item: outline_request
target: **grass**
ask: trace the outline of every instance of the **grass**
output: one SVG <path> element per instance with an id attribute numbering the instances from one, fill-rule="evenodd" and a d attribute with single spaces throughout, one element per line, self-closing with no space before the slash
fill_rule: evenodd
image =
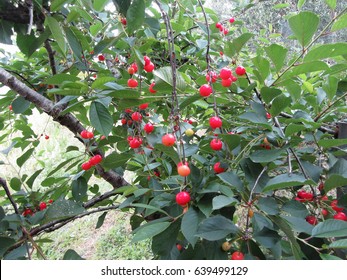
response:
<path id="1" fill-rule="evenodd" d="M 103 225 L 100 229 L 95 229 L 98 218 L 102 213 L 91 215 L 75 221 L 51 233 L 45 233 L 35 239 L 45 241 L 40 244 L 47 259 L 55 260 L 63 258 L 65 252 L 69 249 L 73 249 L 85 259 L 100 260 L 106 259 L 110 260 L 121 259 L 152 259 L 149 240 L 137 243 L 131 243 L 132 238 L 130 224 L 130 214 L 123 212 L 113 210 L 107 214 Z M 31 123 L 31 127 L 37 135 L 49 135 L 48 141 L 43 137 L 40 138 L 40 144 L 35 150 L 34 156 L 31 158 L 20 168 L 16 165 L 16 159 L 24 152 L 19 149 L 12 149 L 8 156 L 6 156 L 0 153 L 0 159 L 6 163 L 1 166 L 1 175 L 8 181 L 13 177 L 20 177 L 25 174 L 32 175 L 37 169 L 45 168 L 44 170 L 36 180 L 33 189 L 36 190 L 41 189 L 40 183 L 54 167 L 63 161 L 74 155 L 81 154 L 84 149 L 83 145 L 78 141 L 70 131 L 54 122 L 44 114 L 39 114 L 36 110 L 27 122 Z M 98 183 L 101 191 L 110 190 L 110 185 L 103 180 L 92 177 L 90 184 Z M 71 145 L 77 146 L 79 151 L 70 153 L 66 153 L 66 148 Z M 0 144 L 0 151 L 8 147 L 12 140 L 10 139 Z M 56 176 L 64 175 L 64 171 L 60 171 Z M 131 181 L 129 174 L 126 174 L 128 180 Z M 21 136 L 12 134 L 11 137 L 17 136 Z M 47 242 L 49 238 L 52 242 Z"/>

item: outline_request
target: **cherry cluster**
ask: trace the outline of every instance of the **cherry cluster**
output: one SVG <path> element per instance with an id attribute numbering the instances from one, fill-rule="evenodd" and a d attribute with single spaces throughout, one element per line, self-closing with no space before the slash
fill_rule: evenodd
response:
<path id="1" fill-rule="evenodd" d="M 25 217 L 29 216 L 33 216 L 36 212 L 45 210 L 47 207 L 49 205 L 53 203 L 53 201 L 51 198 L 47 203 L 42 201 L 37 205 L 38 206 L 33 208 L 27 207 L 26 207 L 22 213 L 23 216 Z"/>

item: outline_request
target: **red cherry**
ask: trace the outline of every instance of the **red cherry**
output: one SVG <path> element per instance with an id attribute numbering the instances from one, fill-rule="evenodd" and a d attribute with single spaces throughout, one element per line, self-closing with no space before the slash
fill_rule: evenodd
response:
<path id="1" fill-rule="evenodd" d="M 219 52 L 220 56 L 223 56 L 225 54 L 221 51 Z"/>
<path id="2" fill-rule="evenodd" d="M 333 217 L 333 219 L 338 220 L 340 220 L 347 221 L 347 215 L 343 212 L 337 212 Z"/>
<path id="3" fill-rule="evenodd" d="M 241 76 L 245 75 L 246 71 L 246 69 L 244 67 L 240 66 L 239 66 L 235 69 L 235 73 L 239 76 Z"/>
<path id="4" fill-rule="evenodd" d="M 144 103 L 144 104 L 139 105 L 139 109 L 144 110 L 148 108 L 149 104 L 148 103 Z"/>
<path id="5" fill-rule="evenodd" d="M 152 133 L 155 128 L 153 125 L 154 124 L 148 123 L 147 122 L 144 126 L 144 131 L 148 134 Z"/>
<path id="6" fill-rule="evenodd" d="M 121 22 L 124 26 L 125 24 L 126 26 L 127 22 L 126 18 L 121 18 Z"/>
<path id="7" fill-rule="evenodd" d="M 9 105 L 9 110 L 12 111 L 13 110 L 13 106 L 11 105 Z"/>
<path id="8" fill-rule="evenodd" d="M 132 75 L 136 72 L 135 71 L 133 67 L 129 67 L 128 70 L 127 70 L 130 75 Z"/>
<path id="9" fill-rule="evenodd" d="M 47 204 L 45 202 L 41 202 L 39 205 L 40 212 L 41 211 L 42 211 L 47 208 Z"/>
<path id="10" fill-rule="evenodd" d="M 218 77 L 216 73 L 212 71 L 211 72 L 206 74 L 206 81 L 209 82 L 215 83 L 216 82 Z"/>
<path id="11" fill-rule="evenodd" d="M 47 202 L 51 204 L 53 203 L 53 200 L 51 199 Z"/>
<path id="12" fill-rule="evenodd" d="M 221 173 L 225 171 L 225 168 L 224 168 L 220 166 L 221 164 L 222 163 L 218 162 L 214 164 L 213 168 L 215 173 L 217 174 Z"/>
<path id="13" fill-rule="evenodd" d="M 99 55 L 98 56 L 98 60 L 101 61 L 105 61 L 105 56 L 101 54 Z"/>
<path id="14" fill-rule="evenodd" d="M 138 71 L 138 66 L 135 61 L 134 63 L 132 63 L 130 67 L 132 67 L 135 73 Z"/>
<path id="15" fill-rule="evenodd" d="M 217 116 L 213 116 L 215 117 L 211 117 L 209 120 L 210 125 L 212 129 L 220 128 L 222 125 L 222 120 Z"/>
<path id="16" fill-rule="evenodd" d="M 47 135 L 45 135 L 45 139 L 48 140 L 49 138 L 49 136 Z"/>
<path id="17" fill-rule="evenodd" d="M 136 79 L 130 78 L 132 79 L 129 79 L 127 83 L 128 87 L 133 88 L 137 87 L 138 85 L 138 81 Z"/>
<path id="18" fill-rule="evenodd" d="M 24 217 L 28 216 L 28 215 L 32 216 L 33 215 L 33 211 L 30 209 L 28 208 L 24 210 L 22 214 Z"/>
<path id="19" fill-rule="evenodd" d="M 242 252 L 236 251 L 231 255 L 231 260 L 244 260 L 244 254 Z"/>
<path id="20" fill-rule="evenodd" d="M 151 61 L 149 64 L 148 62 L 148 64 L 144 66 L 144 70 L 147 72 L 152 72 L 154 70 L 155 66 Z"/>
<path id="21" fill-rule="evenodd" d="M 176 203 L 181 206 L 185 206 L 190 202 L 191 198 L 189 193 L 185 191 L 183 191 L 179 192 L 176 196 Z"/>
<path id="22" fill-rule="evenodd" d="M 130 148 L 135 149 L 140 147 L 142 143 L 142 139 L 138 138 L 133 138 L 129 143 Z"/>
<path id="23" fill-rule="evenodd" d="M 223 31 L 223 34 L 226 35 L 230 32 L 229 31 L 226 27 Z"/>
<path id="24" fill-rule="evenodd" d="M 210 85 L 206 84 L 205 84 L 201 86 L 199 90 L 201 96 L 203 97 L 207 97 L 212 93 L 212 89 Z"/>
<path id="25" fill-rule="evenodd" d="M 328 215 L 329 213 L 327 209 L 322 209 L 321 212 L 324 217 Z"/>
<path id="26" fill-rule="evenodd" d="M 88 131 L 87 130 L 83 130 L 83 132 L 82 130 L 80 134 L 83 139 L 88 139 L 88 135 L 87 137 Z"/>
<path id="27" fill-rule="evenodd" d="M 124 117 L 121 121 L 121 122 L 123 125 L 127 124 L 127 121 Z"/>
<path id="28" fill-rule="evenodd" d="M 238 78 L 232 75 L 231 74 L 231 78 L 232 82 L 234 82 L 238 80 Z"/>
<path id="29" fill-rule="evenodd" d="M 229 21 L 230 23 L 234 23 L 235 21 L 235 19 L 234 18 L 230 18 Z"/>
<path id="30" fill-rule="evenodd" d="M 86 162 L 82 164 L 81 167 L 82 169 L 86 171 L 90 169 L 92 166 L 90 162 Z"/>
<path id="31" fill-rule="evenodd" d="M 177 247 L 178 251 L 182 251 L 183 247 L 181 244 L 176 244 L 176 249 Z"/>
<path id="32" fill-rule="evenodd" d="M 219 22 L 217 22 L 215 26 L 216 26 L 216 28 L 220 29 L 222 26 L 223 25 Z"/>
<path id="33" fill-rule="evenodd" d="M 273 118 L 272 117 L 271 114 L 267 112 L 266 114 L 266 118 L 269 119 Z"/>
<path id="34" fill-rule="evenodd" d="M 232 84 L 232 79 L 230 78 L 226 79 L 222 79 L 221 83 L 223 87 L 230 87 Z"/>
<path id="35" fill-rule="evenodd" d="M 190 173 L 190 169 L 187 162 L 184 163 L 184 164 L 181 162 L 180 161 L 177 165 L 177 171 L 179 175 L 185 177 L 189 175 Z"/>
<path id="36" fill-rule="evenodd" d="M 94 138 L 94 133 L 93 132 L 89 132 L 88 130 L 87 135 L 87 139 L 91 139 Z"/>
<path id="37" fill-rule="evenodd" d="M 232 73 L 231 69 L 230 69 L 227 67 L 223 67 L 220 71 L 220 78 L 224 80 L 229 79 L 231 77 Z"/>
<path id="38" fill-rule="evenodd" d="M 176 140 L 175 141 L 175 136 L 172 134 L 166 134 L 162 136 L 162 144 L 166 146 L 172 146 L 174 145 Z"/>
<path id="39" fill-rule="evenodd" d="M 144 65 L 146 66 L 151 63 L 151 61 L 149 57 L 148 56 L 144 56 Z"/>
<path id="40" fill-rule="evenodd" d="M 216 138 L 214 139 L 212 139 L 210 143 L 210 146 L 212 149 L 218 151 L 216 150 L 221 150 L 223 145 L 222 141 L 220 139 Z"/>
<path id="41" fill-rule="evenodd" d="M 132 120 L 137 122 L 142 120 L 142 115 L 138 112 L 134 112 L 131 116 Z"/>
<path id="42" fill-rule="evenodd" d="M 330 206 L 331 204 L 332 209 L 337 212 L 340 212 L 344 210 L 344 207 L 341 207 L 337 206 L 338 202 L 336 199 L 334 200 L 332 200 Z"/>
<path id="43" fill-rule="evenodd" d="M 91 158 L 90 157 L 89 163 L 93 166 L 97 165 L 98 164 L 102 161 L 102 156 L 98 154 L 96 155 Z"/>
<path id="44" fill-rule="evenodd" d="M 156 85 L 155 84 L 154 82 L 150 84 L 149 89 L 150 93 L 156 94 L 154 93 L 158 92 L 152 88 Z"/>
<path id="45" fill-rule="evenodd" d="M 306 219 L 306 221 L 312 225 L 316 225 L 318 222 L 317 218 L 313 216 L 308 216 L 304 219 Z"/>

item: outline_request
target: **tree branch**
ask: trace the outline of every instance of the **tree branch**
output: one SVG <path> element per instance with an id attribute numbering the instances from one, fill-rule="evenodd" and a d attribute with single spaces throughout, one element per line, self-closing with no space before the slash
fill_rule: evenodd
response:
<path id="1" fill-rule="evenodd" d="M 4 179 L 0 177 L 0 185 L 4 188 L 6 195 L 10 201 L 13 207 L 16 214 L 20 215 L 18 208 L 14 200 L 13 199 L 6 182 L 5 179 Z"/>
<path id="2" fill-rule="evenodd" d="M 55 106 L 53 102 L 39 94 L 20 81 L 15 77 L 2 68 L 0 66 L 0 82 L 7 86 L 16 92 L 24 98 L 34 104 L 38 108 L 42 110 L 47 114 L 53 118 L 53 120 L 59 123 L 67 128 L 76 135 L 85 129 L 79 121 L 73 115 L 69 113 L 61 116 L 62 106 Z M 121 176 L 112 170 L 106 171 L 99 165 L 96 168 L 96 169 L 101 177 L 111 184 L 114 188 L 118 188 L 122 186 L 128 185 L 128 182 Z M 91 155 L 102 154 L 101 150 L 95 149 Z"/>

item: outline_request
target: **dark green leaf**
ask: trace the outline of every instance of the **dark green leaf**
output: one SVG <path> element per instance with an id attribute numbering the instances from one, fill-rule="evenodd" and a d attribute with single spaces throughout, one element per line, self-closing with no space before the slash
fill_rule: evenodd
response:
<path id="1" fill-rule="evenodd" d="M 149 223 L 142 226 L 137 229 L 132 241 L 135 242 L 139 242 L 139 241 L 151 238 L 157 235 L 162 232 L 170 226 L 172 224 L 169 222 L 161 222 L 157 223 Z"/>
<path id="2" fill-rule="evenodd" d="M 65 253 L 63 257 L 63 260 L 84 260 L 84 258 L 83 258 L 75 251 L 71 249 L 68 249 Z"/>
<path id="3" fill-rule="evenodd" d="M 17 240 L 7 237 L 0 237 L 0 256 L 1 260 L 2 258 L 6 252 L 7 249 L 11 247 L 11 245 L 13 245 L 16 241 Z"/>
<path id="4" fill-rule="evenodd" d="M 275 98 L 274 99 L 272 102 L 271 109 L 270 107 L 270 112 L 272 116 L 276 116 L 278 115 L 291 105 L 292 98 L 291 100 L 291 98 L 284 95 L 285 94 L 281 94 Z"/>
<path id="5" fill-rule="evenodd" d="M 33 184 L 36 179 L 41 173 L 44 169 L 39 169 L 41 170 L 37 170 L 31 177 L 26 180 L 26 183 L 29 188 L 32 188 L 33 186 Z"/>
<path id="6" fill-rule="evenodd" d="M 86 179 L 83 177 L 79 177 L 78 179 L 73 181 L 72 184 L 72 195 L 74 199 L 76 202 L 80 202 L 84 201 L 87 195 L 88 185 Z"/>
<path id="7" fill-rule="evenodd" d="M 289 24 L 292 31 L 302 46 L 306 46 L 310 43 L 313 36 L 317 30 L 319 23 L 319 18 L 316 14 L 311 12 L 305 11 L 306 12 L 301 12 L 298 14 L 289 18 Z"/>
<path id="8" fill-rule="evenodd" d="M 263 246 L 266 248 L 271 248 L 275 246 L 281 239 L 281 238 L 276 231 L 268 229 L 269 228 L 264 227 L 261 231 L 254 233 L 253 238 Z"/>
<path id="9" fill-rule="evenodd" d="M 45 82 L 46 84 L 59 85 L 63 83 L 64 82 L 68 81 L 75 82 L 81 80 L 78 77 L 68 74 L 61 73 L 50 77 L 45 80 Z"/>
<path id="10" fill-rule="evenodd" d="M 66 49 L 65 38 L 63 31 L 59 23 L 55 18 L 51 16 L 47 16 L 45 20 L 45 22 L 51 31 L 54 38 L 56 40 L 61 52 L 61 54 L 65 56 Z"/>
<path id="11" fill-rule="evenodd" d="M 242 192 L 244 191 L 244 187 L 242 182 L 238 176 L 232 171 L 228 171 L 230 172 L 224 172 L 217 175 L 221 180 L 230 186 L 234 187 L 235 188 L 239 191 Z"/>
<path id="12" fill-rule="evenodd" d="M 296 186 L 300 186 L 305 184 L 307 180 L 306 180 L 304 176 L 300 174 L 281 174 L 269 180 L 269 181 L 263 190 L 263 192 L 268 192 L 266 191 L 281 189 Z"/>
<path id="13" fill-rule="evenodd" d="M 347 145 L 347 139 L 322 139 L 318 141 L 318 145 L 324 148 L 339 147 L 337 146 Z"/>
<path id="14" fill-rule="evenodd" d="M 329 219 L 319 223 L 313 228 L 312 232 L 312 236 L 315 237 L 325 238 L 338 237 L 346 237 L 347 235 L 347 222 L 340 220 Z"/>
<path id="15" fill-rule="evenodd" d="M 182 223 L 181 226 L 182 233 L 189 243 L 194 247 L 197 241 L 198 241 L 198 237 L 196 236 L 195 236 L 197 232 L 199 222 L 199 218 L 198 213 L 193 207 L 190 207 L 188 211 L 184 215 L 182 219 Z"/>
<path id="16" fill-rule="evenodd" d="M 32 104 L 27 100 L 22 97 L 23 96 L 19 96 L 12 102 L 13 112 L 16 114 L 21 114 L 25 112 L 30 106 Z"/>
<path id="17" fill-rule="evenodd" d="M 271 101 L 278 96 L 281 95 L 282 91 L 279 89 L 267 87 L 262 87 L 261 90 L 261 95 L 265 103 L 270 104 Z"/>
<path id="18" fill-rule="evenodd" d="M 103 214 L 98 217 L 98 219 L 95 229 L 96 229 L 100 228 L 103 224 L 106 216 L 107 214 L 107 212 L 104 212 Z"/>
<path id="19" fill-rule="evenodd" d="M 13 177 L 10 181 L 10 186 L 13 190 L 18 191 L 20 191 L 21 187 L 22 184 L 20 179 L 16 177 Z"/>
<path id="20" fill-rule="evenodd" d="M 342 240 L 337 240 L 332 242 L 329 246 L 329 248 L 334 248 L 347 249 L 347 239 L 340 239 Z"/>
<path id="21" fill-rule="evenodd" d="M 127 21 L 127 27 L 130 33 L 141 27 L 144 21 L 145 15 L 145 1 L 143 0 L 133 0 L 130 6 L 127 11 L 126 15 Z"/>
<path id="22" fill-rule="evenodd" d="M 324 187 L 325 192 L 327 192 L 338 187 L 344 186 L 347 185 L 347 172 L 346 174 L 347 166 L 347 160 L 341 158 L 337 160 L 337 161 L 329 171 L 328 173 L 328 177 L 325 182 Z"/>
<path id="23" fill-rule="evenodd" d="M 101 103 L 94 100 L 91 104 L 89 114 L 90 121 L 92 126 L 102 135 L 108 136 L 110 132 L 111 132 L 113 124 L 113 120 L 111 115 L 107 108 Z"/>
<path id="24" fill-rule="evenodd" d="M 122 15 L 124 16 L 126 15 L 131 3 L 131 0 L 113 0 L 114 3 L 118 12 Z"/>
<path id="25" fill-rule="evenodd" d="M 12 45 L 12 42 L 11 37 L 13 33 L 12 30 L 12 24 L 11 24 L 7 21 L 3 20 L 0 20 L 0 43 L 11 45 Z"/>
<path id="26" fill-rule="evenodd" d="M 232 221 L 220 215 L 218 215 L 206 219 L 199 225 L 197 233 L 197 236 L 205 239 L 210 241 L 214 241 L 222 239 L 226 237 L 227 235 L 232 234 L 236 234 L 239 230 L 232 222 Z"/>
<path id="27" fill-rule="evenodd" d="M 258 208 L 267 214 L 272 215 L 276 215 L 279 213 L 279 209 L 278 205 L 276 201 L 273 197 L 263 197 L 258 200 Z"/>
<path id="28" fill-rule="evenodd" d="M 124 166 L 129 159 L 132 158 L 132 155 L 128 153 L 123 153 L 119 154 L 115 152 L 112 153 L 106 157 L 103 163 L 103 165 L 107 168 L 113 169 Z"/>
<path id="29" fill-rule="evenodd" d="M 158 79 L 159 79 L 164 82 L 171 87 L 173 86 L 172 68 L 168 66 L 153 70 L 154 76 Z M 176 86 L 178 90 L 183 91 L 184 91 L 186 87 L 186 83 L 181 74 L 177 71 L 176 76 Z M 156 87 L 158 82 L 159 81 L 156 81 Z"/>
<path id="30" fill-rule="evenodd" d="M 346 55 L 347 53 L 347 43 L 345 43 L 339 42 L 341 43 L 325 44 L 323 45 L 313 49 L 305 56 L 304 61 L 310 61 L 319 60 L 327 58 L 331 58 L 342 55 Z"/>
<path id="31" fill-rule="evenodd" d="M 228 43 L 226 46 L 225 50 L 225 54 L 229 56 L 229 57 L 233 57 L 234 56 L 241 51 L 243 47 L 254 35 L 255 34 L 247 33 L 243 33 L 242 35 L 237 38 L 233 39 L 233 41 Z"/>
<path id="32" fill-rule="evenodd" d="M 103 11 L 105 6 L 109 1 L 110 0 L 94 0 L 93 2 L 93 6 L 95 10 L 99 12 Z"/>
<path id="33" fill-rule="evenodd" d="M 266 163 L 275 161 L 283 152 L 285 152 L 284 150 L 280 149 L 272 149 L 270 150 L 260 150 L 253 152 L 250 156 L 250 158 L 253 162 L 258 163 Z"/>
<path id="34" fill-rule="evenodd" d="M 22 167 L 26 161 L 30 158 L 33 153 L 35 149 L 36 148 L 31 148 L 28 150 L 19 157 L 18 157 L 16 162 L 19 167 Z"/>
<path id="35" fill-rule="evenodd" d="M 55 201 L 54 202 L 54 203 L 48 207 L 45 213 L 43 223 L 47 223 L 51 221 L 58 220 L 75 216 L 84 212 L 85 212 L 85 209 L 79 204 L 71 200 L 59 199 Z"/>
<path id="36" fill-rule="evenodd" d="M 303 232 L 309 234 L 311 234 L 313 227 L 313 226 L 306 221 L 305 218 L 301 218 L 292 216 L 286 216 L 282 215 L 281 218 L 285 219 L 290 224 L 292 229 L 296 232 Z"/>
<path id="37" fill-rule="evenodd" d="M 235 198 L 226 196 L 224 195 L 221 195 L 214 197 L 212 201 L 213 210 L 217 210 L 230 205 L 238 202 Z"/>

